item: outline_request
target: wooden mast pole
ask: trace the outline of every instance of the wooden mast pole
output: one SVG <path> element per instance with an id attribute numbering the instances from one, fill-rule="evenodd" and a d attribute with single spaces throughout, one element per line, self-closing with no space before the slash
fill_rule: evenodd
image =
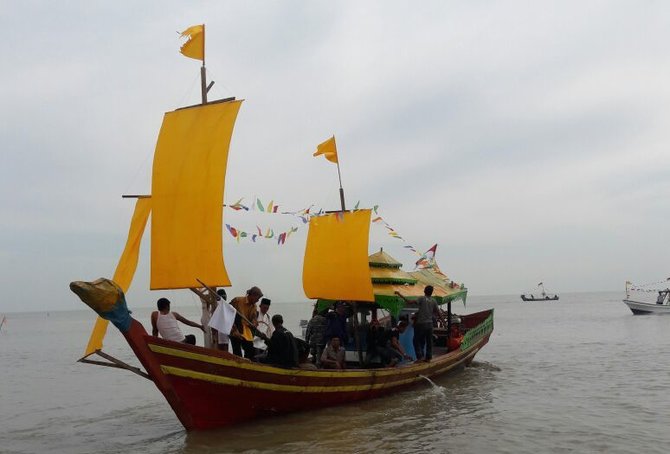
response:
<path id="1" fill-rule="evenodd" d="M 201 81 L 201 90 L 202 104 L 207 104 L 207 94 L 208 88 L 206 82 L 206 78 L 205 55 L 205 41 L 206 37 L 205 32 L 205 24 L 203 24 L 203 56 L 202 65 L 200 69 Z"/>
<path id="2" fill-rule="evenodd" d="M 339 183 L 340 187 L 339 188 L 339 192 L 341 204 L 341 209 L 344 213 L 345 210 L 346 212 L 344 191 L 342 185 L 340 168 L 339 163 L 339 156 L 338 154 L 337 166 Z"/>

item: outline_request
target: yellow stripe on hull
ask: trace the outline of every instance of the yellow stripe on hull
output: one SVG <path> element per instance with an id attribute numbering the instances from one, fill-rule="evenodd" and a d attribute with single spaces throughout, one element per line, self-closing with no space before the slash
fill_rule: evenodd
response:
<path id="1" fill-rule="evenodd" d="M 284 369 L 251 362 L 240 362 L 222 358 L 158 345 L 149 343 L 148 346 L 153 352 L 161 354 L 219 365 L 278 375 L 296 376 L 295 375 L 324 378 L 367 378 L 400 375 L 399 369 L 389 368 L 385 369 L 362 371 L 353 371 L 349 370 L 339 371 L 328 371 L 324 370 L 316 371 L 311 371 L 299 369 Z M 410 372 L 415 373 L 420 373 L 432 367 L 435 363 L 419 363 L 400 369 L 403 373 Z"/>
<path id="2" fill-rule="evenodd" d="M 365 391 L 396 387 L 419 381 L 425 377 L 419 374 L 411 377 L 387 382 L 358 385 L 309 386 L 297 385 L 290 385 L 253 381 L 242 380 L 225 376 L 206 373 L 170 366 L 161 366 L 162 373 L 169 375 L 205 381 L 218 384 L 282 392 L 309 393 L 338 392 L 350 392 Z M 440 369 L 434 371 L 429 375 L 433 376 L 441 374 L 461 364 L 476 355 L 478 349 L 458 361 Z M 292 372 L 303 373 L 300 375 L 307 375 L 323 377 L 323 374 L 300 370 L 293 371 L 273 368 L 273 371 Z M 334 372 L 333 377 L 343 377 L 344 372 Z"/>
<path id="3" fill-rule="evenodd" d="M 331 386 L 311 386 L 289 385 L 252 381 L 248 381 L 217 375 L 199 372 L 170 366 L 160 366 L 164 374 L 205 381 L 213 383 L 227 385 L 282 392 L 309 393 L 338 392 L 348 392 L 365 391 L 397 386 L 414 382 L 422 378 L 418 376 L 398 381 L 373 384 L 359 385 Z"/>

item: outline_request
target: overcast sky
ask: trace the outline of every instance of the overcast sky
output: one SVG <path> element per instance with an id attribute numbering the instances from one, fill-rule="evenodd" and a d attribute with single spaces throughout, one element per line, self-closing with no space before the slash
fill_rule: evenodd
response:
<path id="1" fill-rule="evenodd" d="M 390 238 L 383 227 L 372 226 L 370 253 L 382 246 L 410 269 L 416 257 L 401 246 L 409 244 L 422 251 L 438 242 L 438 262 L 450 277 L 467 285 L 472 294 L 517 294 L 532 290 L 540 280 L 555 292 L 621 290 L 628 279 L 641 284 L 670 276 L 667 250 L 670 143 L 670 5 L 666 2 L 563 1 L 549 2 L 439 2 L 356 1 L 208 2 L 4 2 L 1 10 L 0 135 L 2 162 L 0 169 L 0 312 L 83 307 L 68 289 L 69 281 L 111 276 L 123 247 L 133 206 L 121 193 L 149 193 L 153 150 L 164 111 L 199 102 L 199 62 L 179 55 L 178 32 L 198 22 L 207 24 L 207 75 L 216 82 L 209 99 L 231 96 L 245 99 L 234 131 L 229 162 L 225 201 L 259 198 L 296 210 L 313 204 L 330 210 L 338 207 L 336 166 L 311 154 L 317 144 L 335 133 L 348 205 L 379 206 L 379 213 L 407 242 Z M 235 295 L 257 284 L 275 301 L 302 301 L 301 268 L 306 231 L 303 227 L 284 244 L 236 242 L 225 232 L 225 256 Z M 281 231 L 299 223 L 289 217 L 225 212 L 225 221 L 250 232 L 257 225 Z M 148 292 L 148 238 L 146 234 L 138 273 L 128 296 L 130 306 L 150 306 L 160 294 Z M 196 304 L 185 291 L 171 293 L 178 306 Z"/>

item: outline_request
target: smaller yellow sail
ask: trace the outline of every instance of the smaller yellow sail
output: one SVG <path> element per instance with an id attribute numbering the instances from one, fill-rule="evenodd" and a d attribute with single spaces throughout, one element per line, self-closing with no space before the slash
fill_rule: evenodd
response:
<path id="1" fill-rule="evenodd" d="M 126 293 L 131 285 L 138 264 L 140 244 L 151 209 L 151 198 L 141 198 L 137 200 L 132 219 L 126 244 L 115 271 L 113 279 L 122 289 Z M 96 351 L 102 349 L 102 344 L 107 328 L 109 322 L 101 317 L 98 317 L 88 343 L 84 356 L 87 356 Z"/>
<path id="2" fill-rule="evenodd" d="M 303 287 L 307 298 L 320 299 L 374 302 L 374 297 L 368 259 L 369 228 L 372 210 L 359 210 L 354 212 L 340 212 L 311 218 L 308 235 L 303 267 Z"/>

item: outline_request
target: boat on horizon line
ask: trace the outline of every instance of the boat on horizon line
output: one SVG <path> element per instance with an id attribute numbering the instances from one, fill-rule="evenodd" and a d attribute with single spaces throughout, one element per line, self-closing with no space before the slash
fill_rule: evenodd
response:
<path id="1" fill-rule="evenodd" d="M 537 285 L 540 291 L 540 293 L 536 296 L 533 294 L 522 294 L 520 298 L 524 301 L 555 301 L 559 300 L 558 294 L 551 294 L 546 292 L 543 282 L 541 282 Z"/>
<path id="2" fill-rule="evenodd" d="M 140 242 L 150 213 L 152 217 L 150 290 L 227 287 L 231 285 L 223 259 L 223 194 L 229 145 L 241 101 L 231 98 L 207 102 L 204 57 L 201 72 L 202 103 L 166 113 L 159 134 L 154 157 L 151 195 L 138 196 L 126 245 L 112 279 L 101 278 L 91 282 L 75 281 L 70 284 L 71 290 L 100 316 L 81 362 L 125 369 L 152 381 L 163 395 L 186 430 L 212 429 L 268 416 L 344 404 L 391 394 L 468 365 L 487 343 L 493 330 L 493 309 L 452 317 L 450 304 L 457 299 L 464 300 L 468 290 L 445 279 L 434 270 L 406 276 L 395 259 L 380 254 L 374 261 L 368 256 L 371 209 L 346 211 L 341 187 L 342 209 L 310 217 L 303 267 L 303 286 L 306 296 L 325 308 L 335 301 L 348 301 L 352 310 L 350 327 L 354 332 L 355 345 L 347 348 L 347 369 L 341 370 L 286 368 L 253 362 L 223 351 L 172 341 L 149 335 L 142 324 L 130 315 L 125 297 L 137 265 Z M 403 311 L 410 312 L 427 279 L 432 279 L 439 290 L 436 298 L 441 305 L 447 305 L 447 324 L 457 323 L 462 337 L 456 346 L 449 342 L 450 326 L 437 326 L 438 342 L 431 361 L 411 363 L 398 367 L 375 367 L 364 353 L 361 335 L 375 310 L 386 312 L 389 323 Z M 109 321 L 122 333 L 144 370 L 127 364 L 102 351 L 102 337 Z M 394 294 L 400 287 L 410 304 Z M 96 354 L 107 361 L 90 359 Z"/>
<path id="3" fill-rule="evenodd" d="M 623 301 L 630 310 L 635 315 L 664 314 L 670 314 L 670 287 L 659 288 L 659 284 L 667 285 L 668 280 L 640 286 L 635 286 L 629 281 L 626 282 L 626 297 Z M 643 298 L 643 294 L 655 294 L 655 301 L 649 301 L 649 298 Z M 638 296 L 631 298 L 632 291 Z"/>

